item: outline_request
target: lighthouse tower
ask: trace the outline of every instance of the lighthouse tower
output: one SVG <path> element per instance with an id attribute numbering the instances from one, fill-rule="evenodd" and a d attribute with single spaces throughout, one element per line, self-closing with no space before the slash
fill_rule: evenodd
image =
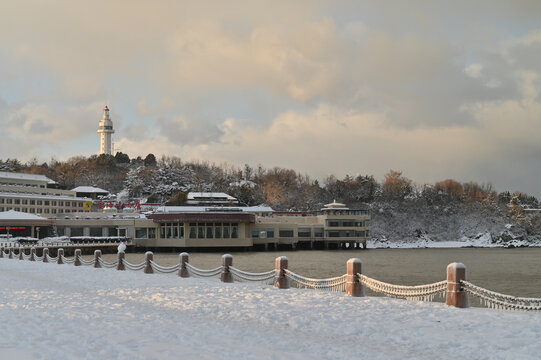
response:
<path id="1" fill-rule="evenodd" d="M 105 106 L 103 116 L 99 124 L 99 128 L 97 132 L 101 134 L 101 141 L 100 154 L 105 154 L 112 155 L 112 134 L 114 133 L 113 126 L 112 122 L 109 115 L 109 110 L 107 106 Z"/>

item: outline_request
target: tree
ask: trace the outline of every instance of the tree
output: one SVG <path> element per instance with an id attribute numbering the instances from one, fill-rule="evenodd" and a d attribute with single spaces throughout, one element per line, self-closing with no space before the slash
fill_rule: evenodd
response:
<path id="1" fill-rule="evenodd" d="M 412 181 L 409 179 L 402 176 L 402 172 L 391 170 L 385 176 L 384 181 L 382 185 L 382 190 L 383 196 L 388 198 L 403 199 L 408 195 L 412 194 L 413 190 Z"/>
<path id="2" fill-rule="evenodd" d="M 156 166 L 157 162 L 155 155 L 151 153 L 150 153 L 145 157 L 144 161 L 144 165 L 147 167 L 152 166 Z"/>
<path id="3" fill-rule="evenodd" d="M 117 163 L 130 163 L 130 159 L 128 155 L 121 152 L 117 152 L 115 156 L 115 159 Z"/>

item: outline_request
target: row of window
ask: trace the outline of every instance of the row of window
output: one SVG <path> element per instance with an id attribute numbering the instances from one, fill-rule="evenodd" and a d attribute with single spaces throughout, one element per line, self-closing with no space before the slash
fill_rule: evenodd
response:
<path id="1" fill-rule="evenodd" d="M 9 207 L 4 207 L 0 206 L 0 212 L 6 211 L 13 210 L 26 213 L 49 214 L 60 214 L 73 212 L 77 212 L 77 210 L 63 209 L 55 209 L 43 208 L 45 209 L 37 208 L 31 208 Z"/>
<path id="2" fill-rule="evenodd" d="M 349 237 L 368 237 L 369 235 L 369 230 L 362 231 L 346 230 L 342 230 L 338 231 L 334 230 L 335 231 L 328 230 L 330 231 L 326 231 L 326 237 L 329 238 L 342 237 L 340 238 Z"/>
<path id="3" fill-rule="evenodd" d="M 0 185 L 9 186 L 26 187 L 41 188 L 45 188 L 45 185 L 39 185 L 39 186 L 36 184 L 29 184 L 11 183 L 0 183 Z"/>
<path id="4" fill-rule="evenodd" d="M 365 227 L 369 226 L 369 220 L 360 221 L 348 220 L 327 220 L 327 227 Z"/>
<path id="5" fill-rule="evenodd" d="M 111 236 L 111 237 L 116 236 L 126 236 L 126 229 L 121 229 L 117 227 L 88 227 L 88 236 L 94 237 Z M 84 227 L 69 227 L 70 231 L 69 233 L 71 237 L 85 236 Z M 58 236 L 63 236 L 68 234 L 65 227 L 56 227 L 56 232 Z"/>
<path id="6" fill-rule="evenodd" d="M 46 200 L 24 199 L 0 198 L 0 204 L 26 205 L 48 206 L 73 207 L 83 207 L 83 202 L 69 201 Z"/>

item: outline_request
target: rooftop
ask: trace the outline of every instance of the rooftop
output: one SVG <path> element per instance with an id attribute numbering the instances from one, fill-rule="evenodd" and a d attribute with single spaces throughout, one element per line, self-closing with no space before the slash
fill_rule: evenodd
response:
<path id="1" fill-rule="evenodd" d="M 108 191 L 100 188 L 89 186 L 80 186 L 73 189 L 71 190 L 73 191 L 83 193 L 109 193 Z"/>
<path id="2" fill-rule="evenodd" d="M 3 178 L 5 179 L 24 180 L 41 181 L 50 184 L 56 184 L 56 182 L 43 175 L 37 174 L 29 174 L 23 173 L 7 172 L 1 171 L 0 174 L 0 179 Z"/>

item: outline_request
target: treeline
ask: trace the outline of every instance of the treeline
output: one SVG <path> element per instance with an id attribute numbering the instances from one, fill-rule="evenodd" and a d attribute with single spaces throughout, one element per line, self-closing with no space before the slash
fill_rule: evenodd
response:
<path id="1" fill-rule="evenodd" d="M 239 199 L 241 203 L 248 205 L 266 204 L 278 210 L 315 210 L 334 200 L 345 203 L 352 207 L 365 207 L 381 203 L 388 205 L 408 203 L 430 206 L 459 205 L 479 205 L 505 208 L 518 214 L 525 208 L 539 208 L 538 199 L 525 193 L 496 192 L 491 184 L 463 183 L 450 179 L 443 180 L 434 184 L 416 184 L 398 171 L 390 170 L 380 182 L 370 175 L 346 176 L 341 180 L 330 174 L 322 183 L 294 170 L 276 167 L 268 169 L 261 166 L 253 167 L 249 165 L 238 167 L 227 164 L 183 161 L 176 156 L 167 156 L 157 159 L 152 153 L 143 158 L 132 158 L 118 151 L 115 156 L 107 155 L 77 156 L 64 161 L 51 160 L 47 163 L 39 163 L 34 159 L 24 164 L 16 159 L 0 160 L 0 170 L 44 175 L 56 181 L 61 188 L 69 189 L 82 185 L 96 186 L 116 194 L 125 199 L 140 199 L 147 198 L 148 202 L 182 204 L 188 191 L 226 192 Z"/>

